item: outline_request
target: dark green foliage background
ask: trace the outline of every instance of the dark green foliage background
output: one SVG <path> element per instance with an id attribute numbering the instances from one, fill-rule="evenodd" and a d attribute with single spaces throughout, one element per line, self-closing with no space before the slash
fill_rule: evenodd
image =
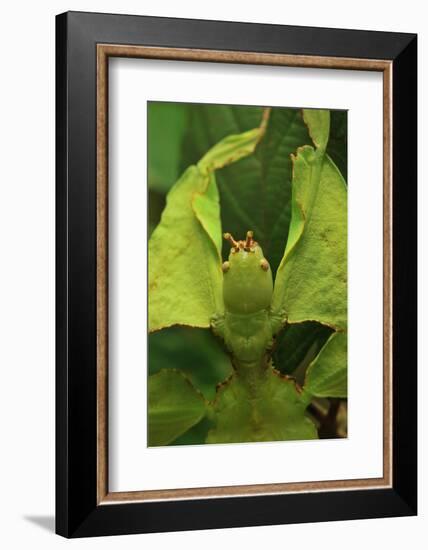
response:
<path id="1" fill-rule="evenodd" d="M 225 168 L 216 173 L 221 203 L 222 229 L 242 239 L 249 228 L 253 230 L 275 274 L 284 251 L 290 219 L 292 165 L 290 156 L 298 147 L 311 141 L 302 118 L 301 109 L 274 107 L 271 111 L 267 131 L 255 154 Z M 240 133 L 259 126 L 264 107 L 148 102 L 148 229 L 150 234 L 159 222 L 165 203 L 167 193 L 186 167 L 195 163 L 214 145 L 228 135 Z M 188 377 L 209 401 L 214 398 L 216 384 L 224 380 L 232 371 L 231 364 L 220 342 L 207 330 L 182 327 L 174 327 L 149 335 L 149 375 L 166 368 L 180 368 Z M 273 356 L 275 367 L 285 374 L 292 375 L 299 381 L 303 380 L 306 368 L 330 336 L 332 330 L 316 322 L 306 322 L 296 325 L 289 325 L 278 338 Z M 347 111 L 331 111 L 331 128 L 327 151 L 347 181 Z M 209 426 L 209 421 L 204 419 L 172 444 L 204 443 Z M 223 247 L 224 259 L 229 254 L 229 245 Z"/>

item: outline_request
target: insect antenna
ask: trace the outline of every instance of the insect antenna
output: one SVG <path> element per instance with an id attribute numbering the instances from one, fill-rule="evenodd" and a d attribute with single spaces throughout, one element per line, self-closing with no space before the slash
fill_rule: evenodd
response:
<path id="1" fill-rule="evenodd" d="M 253 231 L 247 231 L 245 245 L 245 250 L 249 251 L 253 245 L 254 244 L 253 237 L 254 234 Z"/>
<path id="2" fill-rule="evenodd" d="M 224 233 L 223 235 L 224 239 L 225 239 L 230 242 L 232 246 L 235 250 L 237 253 L 239 250 L 239 244 L 233 237 L 230 233 Z"/>

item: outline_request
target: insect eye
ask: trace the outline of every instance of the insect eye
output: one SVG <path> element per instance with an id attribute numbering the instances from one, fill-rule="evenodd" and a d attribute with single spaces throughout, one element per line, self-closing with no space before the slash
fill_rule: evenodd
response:
<path id="1" fill-rule="evenodd" d="M 264 259 L 260 260 L 260 264 L 261 268 L 265 271 L 268 271 L 269 267 L 269 264 L 267 260 L 263 258 Z"/>

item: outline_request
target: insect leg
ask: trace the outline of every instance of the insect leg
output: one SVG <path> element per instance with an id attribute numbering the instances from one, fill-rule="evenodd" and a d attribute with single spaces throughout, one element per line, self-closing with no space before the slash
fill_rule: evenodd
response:
<path id="1" fill-rule="evenodd" d="M 225 334 L 225 319 L 224 315 L 220 314 L 216 314 L 211 317 L 210 322 L 211 328 L 214 334 L 224 340 Z"/>
<path id="2" fill-rule="evenodd" d="M 279 333 L 286 324 L 287 322 L 287 317 L 286 313 L 284 309 L 275 312 L 271 311 L 270 314 L 270 320 L 272 331 L 272 333 L 274 336 Z"/>

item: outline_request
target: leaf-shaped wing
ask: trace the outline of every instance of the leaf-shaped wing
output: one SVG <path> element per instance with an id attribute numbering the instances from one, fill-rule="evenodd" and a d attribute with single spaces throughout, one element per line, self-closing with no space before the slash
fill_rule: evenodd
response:
<path id="1" fill-rule="evenodd" d="M 345 183 L 338 169 L 324 151 L 327 141 L 323 132 L 327 131 L 328 125 L 324 122 L 309 131 L 321 146 L 315 150 L 310 146 L 301 147 L 293 159 L 292 217 L 286 249 L 276 276 L 272 306 L 274 312 L 285 311 L 289 324 L 310 320 L 314 320 L 338 330 L 345 329 L 347 321 L 347 195 Z"/>
<path id="2" fill-rule="evenodd" d="M 208 432 L 207 443 L 224 443 L 299 440 L 317 439 L 317 432 L 315 426 L 305 413 L 306 405 L 292 380 L 281 376 L 278 372 L 269 368 L 264 379 L 257 382 L 257 399 L 251 399 L 248 387 L 235 375 L 225 384 L 219 388 L 217 398 L 214 404 L 214 417 L 215 427 Z"/>
<path id="3" fill-rule="evenodd" d="M 189 167 L 168 193 L 166 206 L 159 223 L 149 241 L 149 331 L 151 332 L 177 324 L 198 327 L 209 327 L 211 316 L 222 311 L 221 231 L 219 199 L 214 171 L 253 152 L 264 131 L 264 126 L 239 135 L 229 136 L 213 147 L 200 161 L 196 166 Z"/>
<path id="4" fill-rule="evenodd" d="M 332 334 L 328 341 L 318 355 L 310 365 L 306 373 L 304 389 L 307 394 L 318 397 L 347 397 L 347 335 L 343 332 L 337 332 Z"/>
<path id="5" fill-rule="evenodd" d="M 201 394 L 193 387 L 191 383 L 180 371 L 167 369 L 149 377 L 148 382 L 148 446 L 158 446 L 170 443 L 200 421 L 206 414 L 206 404 Z"/>

